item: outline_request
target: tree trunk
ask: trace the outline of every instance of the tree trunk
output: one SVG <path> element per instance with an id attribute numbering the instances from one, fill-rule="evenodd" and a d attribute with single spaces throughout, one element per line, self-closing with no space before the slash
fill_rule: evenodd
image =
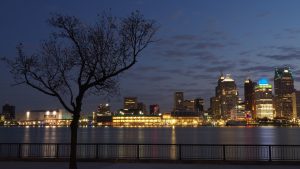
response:
<path id="1" fill-rule="evenodd" d="M 69 165 L 69 169 L 77 169 L 77 159 L 76 161 L 77 155 L 77 132 L 79 120 L 80 116 L 79 113 L 74 113 L 72 121 L 70 126 L 71 130 L 71 147 L 70 152 Z"/>

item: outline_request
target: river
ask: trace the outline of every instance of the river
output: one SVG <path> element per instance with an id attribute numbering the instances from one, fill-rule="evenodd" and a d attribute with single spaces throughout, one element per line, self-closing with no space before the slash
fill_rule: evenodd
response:
<path id="1" fill-rule="evenodd" d="M 295 145 L 300 144 L 300 127 L 208 127 L 186 128 L 177 127 L 173 128 L 126 128 L 104 127 L 89 127 L 87 128 L 79 128 L 78 133 L 78 139 L 80 143 L 139 143 L 162 144 L 278 144 Z M 67 143 L 70 139 L 70 128 L 66 127 L 7 127 L 0 127 L 0 143 Z"/>

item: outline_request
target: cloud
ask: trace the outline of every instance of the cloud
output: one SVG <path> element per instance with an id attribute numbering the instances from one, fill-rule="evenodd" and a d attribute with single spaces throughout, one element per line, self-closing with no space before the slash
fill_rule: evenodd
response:
<path id="1" fill-rule="evenodd" d="M 296 59 L 300 59 L 300 48 L 293 47 L 287 46 L 272 46 L 267 48 L 274 50 L 271 52 L 276 54 L 261 54 L 261 53 L 257 55 L 257 56 L 275 60 L 280 61 L 291 60 Z"/>
<path id="2" fill-rule="evenodd" d="M 216 66 L 210 67 L 205 69 L 206 72 L 221 72 L 233 70 L 233 69 L 235 66 L 235 64 L 232 64 L 228 65 Z"/>
<path id="3" fill-rule="evenodd" d="M 256 17 L 261 18 L 268 16 L 271 14 L 269 11 L 266 11 L 262 12 L 258 13 L 257 12 Z"/>
<path id="4" fill-rule="evenodd" d="M 240 65 L 244 66 L 249 65 L 255 63 L 253 60 L 245 59 L 240 59 L 238 60 L 239 64 Z"/>
<path id="5" fill-rule="evenodd" d="M 182 76 L 187 77 L 193 76 L 196 72 L 193 70 L 187 70 L 181 69 L 171 68 L 173 69 L 160 70 L 159 72 L 163 74 L 165 73 L 170 74 L 173 76 L 174 75 L 178 76 L 178 75 Z"/>
<path id="6" fill-rule="evenodd" d="M 271 66 L 251 66 L 253 67 L 241 68 L 240 71 L 245 72 L 270 72 L 274 71 L 275 67 Z"/>
<path id="7" fill-rule="evenodd" d="M 182 50 L 175 49 L 173 50 L 169 50 L 163 51 L 163 56 L 167 57 L 168 58 L 181 58 L 187 55 L 187 53 Z"/>
<path id="8" fill-rule="evenodd" d="M 180 41 L 192 41 L 201 39 L 198 35 L 190 34 L 183 34 L 179 35 L 176 35 L 170 38 L 173 40 Z"/>
<path id="9" fill-rule="evenodd" d="M 247 51 L 243 51 L 238 54 L 241 55 L 242 55 L 242 56 L 251 54 L 252 51 L 248 50 Z"/>
<path id="10" fill-rule="evenodd" d="M 289 60 L 295 59 L 299 59 L 300 57 L 300 53 L 298 54 L 299 53 L 295 54 L 297 53 L 292 53 L 290 54 L 284 54 L 278 55 L 280 54 L 274 55 L 265 55 L 264 57 L 280 61 Z"/>
<path id="11" fill-rule="evenodd" d="M 199 49 L 212 49 L 219 48 L 223 48 L 226 46 L 224 45 L 216 42 L 212 43 L 214 42 L 199 42 L 201 43 L 197 43 L 194 47 L 194 48 Z"/>
<path id="12" fill-rule="evenodd" d="M 145 66 L 136 68 L 138 71 L 144 71 L 142 72 L 147 71 L 159 71 L 160 69 L 160 67 L 158 66 Z"/>
<path id="13" fill-rule="evenodd" d="M 197 79 L 201 79 L 212 80 L 217 78 L 215 77 L 210 74 L 204 73 L 200 73 L 202 74 L 197 74 L 192 76 L 193 78 L 197 80 Z"/>
<path id="14" fill-rule="evenodd" d="M 151 82 L 162 81 L 168 80 L 172 79 L 171 76 L 166 76 L 160 75 L 160 76 L 146 77 L 144 79 Z"/>
<path id="15" fill-rule="evenodd" d="M 286 28 L 285 31 L 291 34 L 299 34 L 300 32 L 300 28 Z"/>
<path id="16" fill-rule="evenodd" d="M 180 17 L 181 19 L 184 15 L 184 14 L 183 10 L 179 9 L 176 10 L 172 13 L 170 14 L 169 19 L 174 20 L 180 20 Z"/>

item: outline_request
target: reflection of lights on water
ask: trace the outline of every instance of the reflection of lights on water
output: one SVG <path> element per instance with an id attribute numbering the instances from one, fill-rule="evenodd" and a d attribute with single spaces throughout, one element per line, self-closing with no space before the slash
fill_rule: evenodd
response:
<path id="1" fill-rule="evenodd" d="M 177 148 L 176 145 L 174 145 L 170 147 L 170 153 L 171 159 L 176 159 L 177 157 L 177 151 L 176 153 Z M 175 126 L 172 126 L 172 131 L 171 140 L 171 144 L 176 144 L 176 131 Z"/>

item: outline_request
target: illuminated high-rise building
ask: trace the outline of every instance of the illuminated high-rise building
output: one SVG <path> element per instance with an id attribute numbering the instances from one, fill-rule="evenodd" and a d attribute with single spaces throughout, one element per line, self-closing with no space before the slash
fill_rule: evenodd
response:
<path id="1" fill-rule="evenodd" d="M 216 96 L 211 99 L 212 113 L 213 113 L 215 117 L 219 116 L 224 119 L 231 119 L 234 117 L 236 117 L 238 101 L 238 92 L 237 87 L 234 80 L 231 76 L 230 74 L 226 74 L 224 77 L 222 73 L 218 80 L 218 85 L 216 88 Z"/>
<path id="2" fill-rule="evenodd" d="M 215 119 L 220 119 L 221 117 L 221 106 L 219 97 L 211 97 L 210 100 L 210 107 L 211 113 L 210 115 Z"/>
<path id="3" fill-rule="evenodd" d="M 300 118 L 300 91 L 296 91 L 292 93 L 292 97 L 293 109 L 293 119 Z"/>
<path id="4" fill-rule="evenodd" d="M 127 110 L 132 109 L 137 109 L 138 107 L 137 102 L 137 98 L 135 97 L 125 97 L 124 100 L 124 109 L 129 109 Z"/>
<path id="5" fill-rule="evenodd" d="M 174 111 L 180 111 L 184 110 L 184 93 L 182 92 L 175 92 L 174 95 Z"/>
<path id="6" fill-rule="evenodd" d="M 289 119 L 291 119 L 293 115 L 292 97 L 292 93 L 295 91 L 294 86 L 294 80 L 292 74 L 292 73 L 289 67 L 284 67 L 282 68 L 276 68 L 275 71 L 274 81 L 275 97 L 275 103 L 276 117 L 281 117 Z"/>
<path id="7" fill-rule="evenodd" d="M 260 79 L 258 83 L 259 84 L 255 86 L 255 103 L 254 101 L 255 107 L 255 114 L 254 118 L 259 119 L 266 118 L 273 119 L 274 117 L 273 97 L 272 92 L 272 85 L 268 83 L 268 80 L 266 79 Z"/>

